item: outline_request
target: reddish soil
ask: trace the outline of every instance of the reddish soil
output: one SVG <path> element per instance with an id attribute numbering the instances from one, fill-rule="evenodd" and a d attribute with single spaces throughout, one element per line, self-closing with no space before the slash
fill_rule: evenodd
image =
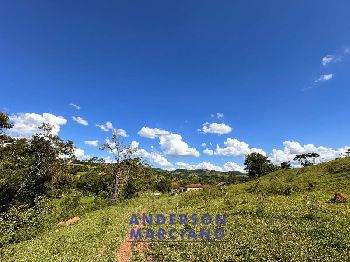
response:
<path id="1" fill-rule="evenodd" d="M 117 261 L 122 262 L 131 262 L 132 256 L 132 252 L 133 248 L 136 248 L 141 254 L 145 252 L 147 249 L 147 243 L 143 242 L 137 243 L 130 242 L 129 235 L 130 237 L 130 231 L 129 231 L 124 238 L 124 239 L 119 248 L 116 255 L 117 259 Z M 141 225 L 139 225 L 133 228 L 137 229 L 143 226 Z M 144 210 L 142 211 L 141 212 L 141 217 L 145 212 L 145 210 Z"/>
<path id="2" fill-rule="evenodd" d="M 79 221 L 80 219 L 81 218 L 77 216 L 75 217 L 74 217 L 70 219 L 69 219 L 66 221 L 62 221 L 57 224 L 59 226 L 64 226 L 71 225 Z"/>

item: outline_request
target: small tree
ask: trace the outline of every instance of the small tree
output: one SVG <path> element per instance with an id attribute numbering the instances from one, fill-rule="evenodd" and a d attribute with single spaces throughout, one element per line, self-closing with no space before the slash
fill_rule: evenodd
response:
<path id="1" fill-rule="evenodd" d="M 123 142 L 116 132 L 113 132 L 110 140 L 106 140 L 100 149 L 102 150 L 106 150 L 113 155 L 113 159 L 111 163 L 105 163 L 105 167 L 107 171 L 113 174 L 114 179 L 112 192 L 112 199 L 116 200 L 120 197 L 122 193 L 127 185 L 127 195 L 131 195 L 130 192 L 134 190 L 133 185 L 130 184 L 130 178 L 134 173 L 132 172 L 136 169 L 139 169 L 142 164 L 142 159 L 135 157 L 136 149 L 123 143 Z"/>
<path id="2" fill-rule="evenodd" d="M 314 165 L 315 163 L 316 158 L 320 157 L 320 155 L 318 153 L 312 152 L 313 153 L 299 154 L 295 156 L 294 160 L 299 162 L 303 167 Z"/>
<path id="3" fill-rule="evenodd" d="M 245 169 L 248 173 L 249 178 L 257 178 L 266 174 L 276 169 L 275 168 L 275 167 L 267 157 L 259 153 L 255 152 L 251 153 L 252 154 L 247 155 L 244 163 L 245 167 Z"/>
<path id="4" fill-rule="evenodd" d="M 9 129 L 13 127 L 13 124 L 11 123 L 10 122 L 8 115 L 2 112 L 0 112 L 0 131 L 1 133 L 2 129 Z"/>
<path id="5" fill-rule="evenodd" d="M 284 169 L 290 169 L 291 167 L 290 161 L 286 161 L 288 162 L 282 162 L 281 164 L 281 168 Z"/>
<path id="6" fill-rule="evenodd" d="M 349 157 L 350 155 L 350 148 L 348 148 L 347 151 L 345 151 L 344 155 L 345 153 L 345 157 Z"/>

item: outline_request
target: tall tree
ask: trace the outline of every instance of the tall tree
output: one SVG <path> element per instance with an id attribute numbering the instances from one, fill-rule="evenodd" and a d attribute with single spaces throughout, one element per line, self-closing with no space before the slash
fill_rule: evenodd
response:
<path id="1" fill-rule="evenodd" d="M 295 156 L 294 160 L 299 162 L 303 167 L 314 165 L 317 158 L 321 156 L 318 153 L 312 152 L 310 153 L 299 154 Z"/>
<path id="2" fill-rule="evenodd" d="M 290 161 L 286 161 L 288 162 L 282 162 L 281 164 L 281 168 L 284 169 L 290 169 L 291 167 Z"/>
<path id="3" fill-rule="evenodd" d="M 270 172 L 276 169 L 275 167 L 267 157 L 259 153 L 255 152 L 251 153 L 252 154 L 247 155 L 244 163 L 245 167 L 245 169 L 248 173 L 249 178 L 256 178 L 265 175 Z"/>
<path id="4" fill-rule="evenodd" d="M 142 159 L 135 157 L 136 149 L 123 143 L 121 137 L 115 132 L 113 132 L 111 139 L 107 139 L 100 149 L 102 150 L 106 150 L 113 155 L 113 160 L 109 163 L 105 163 L 105 167 L 106 171 L 112 173 L 114 177 L 112 199 L 116 200 L 121 197 L 124 189 L 127 185 L 128 187 L 127 189 L 132 191 L 130 183 L 130 179 L 136 169 L 140 168 L 142 165 Z"/>
<path id="5" fill-rule="evenodd" d="M 0 146 L 0 209 L 3 211 L 16 202 L 24 202 L 33 205 L 36 197 L 45 195 L 52 191 L 61 187 L 64 175 L 65 163 L 73 158 L 73 144 L 71 141 L 65 142 L 51 132 L 51 126 L 44 124 L 40 127 L 41 132 L 32 136 L 30 139 L 23 138 L 9 139 Z"/>

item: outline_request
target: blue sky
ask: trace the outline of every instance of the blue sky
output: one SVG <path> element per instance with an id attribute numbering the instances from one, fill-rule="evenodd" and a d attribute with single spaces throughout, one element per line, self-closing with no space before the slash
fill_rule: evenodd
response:
<path id="1" fill-rule="evenodd" d="M 27 135 L 33 132 L 33 124 L 44 119 L 60 126 L 59 135 L 66 139 L 72 139 L 85 155 L 107 156 L 94 147 L 83 142 L 96 140 L 100 143 L 111 134 L 96 127 L 110 121 L 115 129 L 122 129 L 127 133 L 126 142 L 137 141 L 139 150 L 151 164 L 165 168 L 185 167 L 189 168 L 206 167 L 220 170 L 239 169 L 246 153 L 262 150 L 276 163 L 293 158 L 297 152 L 318 151 L 326 161 L 334 157 L 349 145 L 350 49 L 350 1 L 131 1 L 46 1 L 2 1 L 0 12 L 0 109 L 11 115 L 15 125 L 14 135 Z M 88 122 L 87 126 L 73 121 L 72 116 L 80 117 Z M 143 127 L 151 128 L 146 133 L 140 132 Z M 154 128 L 164 131 L 159 136 Z M 71 103 L 78 105 L 80 110 L 73 107 Z"/>

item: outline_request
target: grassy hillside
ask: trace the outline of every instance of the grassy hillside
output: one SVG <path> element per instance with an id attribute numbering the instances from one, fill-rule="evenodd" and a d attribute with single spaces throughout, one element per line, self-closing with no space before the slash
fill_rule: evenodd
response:
<path id="1" fill-rule="evenodd" d="M 186 194 L 170 199 L 163 199 L 162 212 L 171 212 L 174 206 L 178 205 L 176 213 L 225 213 L 228 217 L 228 223 L 225 228 L 227 242 L 215 243 L 185 243 L 153 244 L 151 252 L 156 261 L 303 261 L 350 261 L 350 239 L 350 203 L 335 204 L 330 201 L 336 191 L 350 195 L 350 159 L 347 158 L 320 165 L 300 169 L 282 170 L 270 174 L 256 181 L 231 186 L 224 195 L 217 190 L 204 191 Z"/>
<path id="2" fill-rule="evenodd" d="M 346 261 L 350 261 L 350 203 L 334 203 L 330 201 L 336 192 L 341 192 L 350 196 L 350 157 L 315 166 L 300 169 L 280 170 L 253 181 L 227 187 L 225 192 L 215 189 L 186 193 L 176 196 L 164 196 L 155 199 L 139 198 L 84 215 L 78 223 L 62 228 L 57 228 L 32 240 L 4 247 L 1 251 L 1 261 L 114 261 L 117 248 L 127 232 L 130 214 L 144 209 L 149 213 L 185 213 L 189 214 L 222 213 L 227 214 L 227 223 L 225 227 L 225 242 L 178 243 L 151 243 L 146 255 L 156 261 Z"/>

